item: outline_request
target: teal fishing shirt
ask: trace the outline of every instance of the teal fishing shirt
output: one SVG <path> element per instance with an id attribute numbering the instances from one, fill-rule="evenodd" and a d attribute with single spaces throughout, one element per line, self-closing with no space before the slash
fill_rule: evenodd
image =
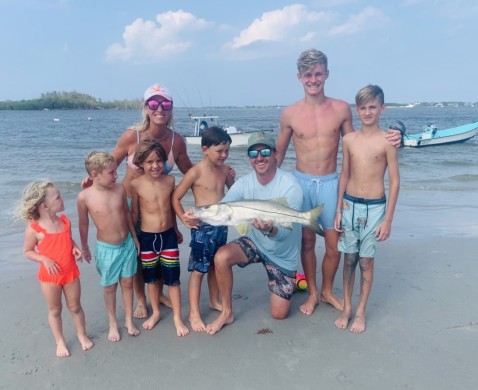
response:
<path id="1" fill-rule="evenodd" d="M 222 200 L 224 202 L 255 199 L 258 200 L 272 200 L 280 198 L 286 198 L 288 202 L 289 207 L 301 211 L 303 199 L 303 192 L 299 183 L 292 173 L 287 172 L 277 167 L 276 175 L 273 180 L 265 185 L 260 184 L 254 171 L 238 179 L 229 190 Z M 293 277 L 299 266 L 302 232 L 302 228 L 300 224 L 292 223 L 292 230 L 276 226 L 278 230 L 277 234 L 273 237 L 264 236 L 260 231 L 251 225 L 251 231 L 245 235 L 253 241 L 267 261 L 281 269 L 287 275 Z"/>

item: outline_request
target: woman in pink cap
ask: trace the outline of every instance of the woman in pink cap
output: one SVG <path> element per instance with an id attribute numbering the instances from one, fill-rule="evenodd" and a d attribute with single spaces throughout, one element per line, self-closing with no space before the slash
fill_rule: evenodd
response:
<path id="1" fill-rule="evenodd" d="M 126 173 L 122 183 L 130 199 L 131 195 L 130 182 L 142 174 L 138 167 L 133 164 L 135 150 L 140 141 L 147 139 L 154 139 L 159 142 L 167 154 L 167 160 L 164 166 L 164 173 L 168 174 L 176 164 L 184 175 L 193 165 L 188 155 L 184 138 L 173 130 L 173 98 L 168 88 L 160 84 L 153 84 L 144 93 L 143 122 L 128 129 L 120 137 L 112 153 L 119 166 L 125 158 L 127 163 Z M 139 269 L 134 278 L 134 286 L 137 304 L 134 314 L 135 318 L 147 318 L 146 297 L 142 273 Z M 160 293 L 160 302 L 171 307 L 170 299 Z M 178 241 L 182 243 L 182 236 L 178 231 Z"/>

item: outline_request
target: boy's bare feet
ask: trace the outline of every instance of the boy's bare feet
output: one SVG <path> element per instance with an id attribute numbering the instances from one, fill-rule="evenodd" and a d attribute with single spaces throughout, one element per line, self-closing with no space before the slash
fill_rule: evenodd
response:
<path id="1" fill-rule="evenodd" d="M 140 332 L 135 325 L 132 318 L 133 317 L 129 318 L 127 317 L 125 320 L 125 325 L 124 325 L 127 331 L 128 335 L 133 336 L 137 336 L 141 333 Z"/>
<path id="2" fill-rule="evenodd" d="M 222 311 L 222 305 L 220 301 L 214 301 L 213 303 L 212 299 L 209 304 L 209 306 L 212 310 L 221 311 Z"/>
<path id="3" fill-rule="evenodd" d="M 189 330 L 182 320 L 180 319 L 174 319 L 174 323 L 176 328 L 177 336 L 181 337 L 189 334 Z"/>
<path id="4" fill-rule="evenodd" d="M 163 294 L 160 294 L 159 299 L 160 304 L 164 304 L 163 305 L 169 308 L 172 308 L 172 304 L 171 299 L 167 296 Z"/>
<path id="5" fill-rule="evenodd" d="M 59 357 L 66 357 L 70 356 L 70 353 L 64 340 L 61 340 L 57 342 L 56 356 Z"/>
<path id="6" fill-rule="evenodd" d="M 343 310 L 344 306 L 344 300 L 339 298 L 332 293 L 328 294 L 327 294 L 323 292 L 321 294 L 321 301 L 328 304 L 332 305 L 335 308 L 339 310 Z"/>
<path id="7" fill-rule="evenodd" d="M 339 316 L 335 322 L 336 327 L 340 329 L 346 329 L 350 320 L 351 314 L 352 313 L 348 312 L 343 311 L 341 315 Z"/>
<path id="8" fill-rule="evenodd" d="M 119 331 L 117 324 L 110 324 L 110 326 L 108 336 L 108 340 L 112 342 L 117 342 L 121 339 Z"/>
<path id="9" fill-rule="evenodd" d="M 350 328 L 350 331 L 354 333 L 361 333 L 365 331 L 366 329 L 366 320 L 365 315 L 358 315 L 356 314 Z"/>
<path id="10" fill-rule="evenodd" d="M 94 345 L 94 343 L 85 335 L 78 335 L 78 338 L 80 343 L 83 350 L 84 351 L 91 349 Z"/>
<path id="11" fill-rule="evenodd" d="M 145 330 L 150 330 L 154 328 L 155 326 L 159 321 L 161 317 L 160 313 L 153 313 L 148 320 L 145 321 L 142 325 Z"/>
<path id="12" fill-rule="evenodd" d="M 206 326 L 200 316 L 201 315 L 196 315 L 190 314 L 189 319 L 190 324 L 192 329 L 197 332 L 202 332 L 206 331 Z"/>
<path id="13" fill-rule="evenodd" d="M 145 302 L 138 302 L 135 310 L 133 314 L 134 317 L 140 319 L 146 318 L 148 314 L 148 312 L 147 307 Z"/>
<path id="14" fill-rule="evenodd" d="M 212 323 L 207 325 L 206 329 L 207 333 L 213 335 L 220 331 L 224 326 L 230 324 L 234 321 L 234 317 L 232 313 L 228 314 L 221 312 L 217 318 Z"/>
<path id="15" fill-rule="evenodd" d="M 309 295 L 306 301 L 299 308 L 299 309 L 303 314 L 308 315 L 312 315 L 314 311 L 316 306 L 318 305 L 320 301 L 318 295 Z"/>

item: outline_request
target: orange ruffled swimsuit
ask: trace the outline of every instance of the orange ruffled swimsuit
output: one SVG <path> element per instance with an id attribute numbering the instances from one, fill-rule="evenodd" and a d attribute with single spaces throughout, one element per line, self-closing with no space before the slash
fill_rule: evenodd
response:
<path id="1" fill-rule="evenodd" d="M 70 221 L 64 214 L 59 217 L 64 222 L 64 227 L 63 231 L 56 233 L 50 233 L 41 227 L 37 222 L 33 221 L 30 226 L 34 230 L 39 233 L 44 233 L 44 239 L 36 245 L 39 253 L 48 257 L 57 263 L 60 267 L 60 271 L 58 275 L 49 274 L 42 262 L 37 276 L 39 281 L 44 282 L 57 284 L 63 286 L 71 282 L 78 277 L 80 273 L 73 254 L 73 242 L 70 229 L 71 225 Z"/>

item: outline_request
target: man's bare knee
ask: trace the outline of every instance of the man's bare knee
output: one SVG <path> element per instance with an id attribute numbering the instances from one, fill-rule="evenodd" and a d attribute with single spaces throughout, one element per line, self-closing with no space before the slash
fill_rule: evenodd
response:
<path id="1" fill-rule="evenodd" d="M 286 311 L 274 310 L 276 311 L 271 311 L 271 316 L 273 319 L 282 320 L 286 318 L 287 318 L 288 314 L 288 310 Z"/>
<path id="2" fill-rule="evenodd" d="M 290 301 L 278 296 L 274 294 L 271 294 L 270 306 L 270 310 L 271 316 L 272 318 L 282 320 L 280 319 L 285 319 L 288 315 L 290 307 Z"/>

